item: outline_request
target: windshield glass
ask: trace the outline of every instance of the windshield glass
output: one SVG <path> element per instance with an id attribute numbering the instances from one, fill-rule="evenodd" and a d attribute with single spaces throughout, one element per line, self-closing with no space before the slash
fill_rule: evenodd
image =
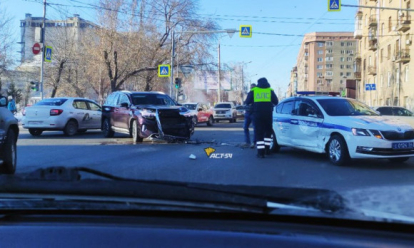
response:
<path id="1" fill-rule="evenodd" d="M 367 115 L 372 115 L 376 116 L 379 115 L 368 106 L 367 105 L 355 100 L 345 99 L 339 99 L 335 98 L 333 99 L 323 99 L 317 100 L 322 107 L 328 115 L 333 116 L 344 116 Z"/>
<path id="2" fill-rule="evenodd" d="M 337 201 L 320 197 L 327 202 L 301 205 L 323 213 L 328 217 L 350 217 L 339 211 L 320 211 L 320 207 L 339 202 L 356 213 L 365 209 L 376 213 L 387 212 L 384 216 L 405 215 L 414 219 L 414 84 L 414 25 L 413 0 L 356 1 L 352 0 L 312 0 L 285 1 L 279 0 L 248 1 L 208 0 L 41 0 L 0 0 L 0 97 L 8 101 L 0 110 L 12 117 L 0 116 L 0 199 L 4 200 L 1 175 L 24 179 L 31 173 L 43 193 L 23 182 L 19 190 L 43 196 L 45 202 L 47 193 L 57 197 L 62 191 L 84 197 L 74 203 L 73 208 L 84 208 L 79 202 L 89 200 L 88 195 L 115 197 L 126 202 L 122 207 L 127 208 L 145 205 L 144 209 L 171 210 L 174 200 L 176 205 L 197 206 L 196 211 L 221 211 L 226 208 L 250 211 L 250 207 L 260 200 L 297 207 L 301 201 L 286 198 L 310 197 L 308 189 L 333 191 L 344 198 Z M 261 200 L 241 197 L 230 203 L 223 200 L 230 196 L 216 196 L 227 185 L 240 193 L 250 186 L 256 191 Z M 154 183 L 173 182 L 192 189 L 180 191 L 176 187 L 157 189 L 122 184 L 124 178 Z M 267 209 L 268 204 L 260 202 L 258 209 L 266 214 L 281 213 L 281 208 Z M 214 191 L 193 192 L 197 184 L 214 185 Z M 90 178 L 109 183 L 102 187 L 82 184 Z M 78 168 L 102 171 L 91 175 L 84 171 L 77 177 Z M 47 167 L 62 167 L 69 170 L 66 174 L 57 168 L 56 175 Z M 296 193 L 283 194 L 281 188 L 295 189 Z M 22 206 L 49 208 L 48 203 Z M 308 212 L 290 208 L 291 212 L 300 215 Z M 139 200 L 126 200 L 130 193 Z M 270 199 L 268 192 L 281 195 Z M 0 203 L 0 211 L 10 205 Z M 330 10 L 330 6 L 341 5 L 339 9 Z M 387 113 L 379 117 L 380 107 Z M 96 196 L 94 206 L 101 205 Z M 60 178 L 52 184 L 47 180 Z M 375 221 L 389 221 L 378 217 Z"/>
<path id="3" fill-rule="evenodd" d="M 215 105 L 214 109 L 215 108 L 231 108 L 231 104 L 219 104 Z"/>
<path id="4" fill-rule="evenodd" d="M 190 110 L 196 110 L 197 104 L 183 104 L 183 108 L 184 107 Z"/>

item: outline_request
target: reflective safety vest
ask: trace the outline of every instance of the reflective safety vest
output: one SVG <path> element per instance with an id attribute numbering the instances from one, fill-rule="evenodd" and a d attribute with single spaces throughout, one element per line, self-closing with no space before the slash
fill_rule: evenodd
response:
<path id="1" fill-rule="evenodd" d="M 254 87 L 256 88 L 252 89 L 254 96 L 254 102 L 271 102 L 271 94 L 272 90 L 271 88 L 267 88 L 263 89 L 264 88 Z"/>

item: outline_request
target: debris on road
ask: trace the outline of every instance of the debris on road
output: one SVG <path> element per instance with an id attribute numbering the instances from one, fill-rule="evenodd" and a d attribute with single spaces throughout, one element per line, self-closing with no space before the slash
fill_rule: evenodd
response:
<path id="1" fill-rule="evenodd" d="M 193 154 L 192 153 L 189 157 L 190 159 L 195 160 L 196 158 L 197 157 Z"/>

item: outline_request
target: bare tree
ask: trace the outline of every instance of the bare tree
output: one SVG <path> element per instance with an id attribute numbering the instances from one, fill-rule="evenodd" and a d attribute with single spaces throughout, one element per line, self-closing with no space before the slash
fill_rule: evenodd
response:
<path id="1" fill-rule="evenodd" d="M 13 64 L 13 57 L 12 53 L 14 41 L 13 39 L 13 35 L 12 18 L 7 14 L 7 10 L 6 9 L 2 7 L 1 2 L 0 5 L 0 75 L 5 72 L 8 67 L 12 64 Z"/>

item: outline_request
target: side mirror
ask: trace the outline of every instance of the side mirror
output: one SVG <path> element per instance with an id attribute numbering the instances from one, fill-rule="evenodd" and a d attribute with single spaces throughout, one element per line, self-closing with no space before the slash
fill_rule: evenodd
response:
<path id="1" fill-rule="evenodd" d="M 125 102 L 123 102 L 123 104 L 122 102 L 120 106 L 126 108 L 130 107 L 129 106 L 129 104 Z"/>
<path id="2" fill-rule="evenodd" d="M 3 97 L 0 97 L 0 107 L 4 107 L 7 106 L 7 98 L 5 96 L 1 96 Z"/>
<path id="3" fill-rule="evenodd" d="M 198 108 L 198 110 L 199 112 L 203 110 L 202 108 Z"/>

